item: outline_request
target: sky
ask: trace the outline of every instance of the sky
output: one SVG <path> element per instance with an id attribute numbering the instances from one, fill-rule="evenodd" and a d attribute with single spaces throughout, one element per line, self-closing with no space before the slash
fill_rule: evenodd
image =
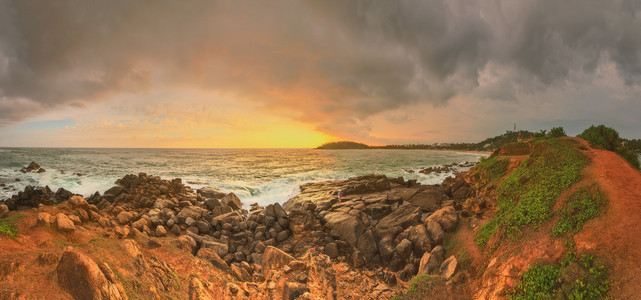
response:
<path id="1" fill-rule="evenodd" d="M 615 127 L 623 137 L 641 139 L 641 1 L 559 0 L 323 1 L 89 1 L 0 1 L 0 146 L 59 147 L 205 147 L 209 148 L 266 147 L 313 147 L 329 141 L 350 140 L 374 145 L 447 142 L 477 142 L 516 127 L 533 131 L 561 126 L 572 136 L 595 123 Z"/>

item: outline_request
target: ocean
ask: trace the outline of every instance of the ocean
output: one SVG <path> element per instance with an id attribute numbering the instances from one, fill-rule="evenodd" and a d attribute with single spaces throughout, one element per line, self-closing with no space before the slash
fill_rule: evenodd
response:
<path id="1" fill-rule="evenodd" d="M 340 179 L 369 174 L 383 174 L 393 177 L 403 176 L 406 180 L 414 179 L 424 184 L 439 184 L 449 173 L 427 175 L 408 171 L 451 163 L 475 162 L 487 154 L 443 151 L 413 150 L 328 150 L 306 149 L 95 149 L 73 148 L 0 148 L 0 185 L 0 201 L 8 198 L 28 185 L 41 186 L 47 185 L 54 191 L 60 187 L 87 197 L 97 191 L 101 193 L 113 186 L 115 181 L 127 174 L 136 174 L 143 172 L 166 179 L 181 178 L 185 184 L 194 188 L 210 185 L 218 188 L 224 192 L 234 192 L 247 205 L 254 202 L 265 205 L 277 202 L 282 203 L 299 193 L 299 186 L 305 183 Z M 20 173 L 20 169 L 27 166 L 33 160 L 47 171 L 43 173 Z"/>

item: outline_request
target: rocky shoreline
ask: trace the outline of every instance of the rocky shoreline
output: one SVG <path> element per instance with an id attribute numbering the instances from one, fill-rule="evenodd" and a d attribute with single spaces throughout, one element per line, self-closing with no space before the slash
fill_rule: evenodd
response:
<path id="1" fill-rule="evenodd" d="M 63 189 L 53 192 L 47 187 L 28 187 L 1 205 L 0 210 L 5 214 L 10 210 L 56 205 L 57 213 L 40 212 L 37 223 L 66 232 L 99 228 L 110 238 L 131 241 L 138 236 L 151 237 L 148 247 L 156 247 L 153 238 L 175 237 L 172 242 L 178 247 L 230 274 L 238 281 L 254 284 L 230 287 L 243 295 L 273 295 L 276 290 L 283 299 L 293 299 L 302 295 L 325 295 L 331 298 L 342 297 L 350 290 L 345 284 L 359 284 L 363 289 L 353 292 L 368 298 L 390 298 L 399 292 L 405 282 L 419 274 L 436 274 L 448 281 L 457 276 L 459 267 L 456 258 L 444 250 L 445 234 L 456 229 L 460 212 L 472 190 L 463 176 L 448 177 L 442 185 L 424 185 L 400 178 L 389 178 L 383 175 L 370 175 L 341 180 L 306 184 L 301 187 L 301 193 L 282 205 L 277 203 L 262 207 L 255 203 L 246 211 L 241 200 L 232 193 L 224 193 L 211 187 L 194 190 L 183 184 L 181 179 L 164 180 L 159 177 L 141 173 L 127 175 L 117 181 L 115 186 L 101 194 L 97 193 L 85 199 Z M 340 264 L 354 271 L 352 278 L 340 278 L 334 267 Z M 196 294 L 207 294 L 206 290 L 198 291 L 202 284 L 189 284 Z M 338 199 L 337 190 L 343 191 L 344 198 Z"/>

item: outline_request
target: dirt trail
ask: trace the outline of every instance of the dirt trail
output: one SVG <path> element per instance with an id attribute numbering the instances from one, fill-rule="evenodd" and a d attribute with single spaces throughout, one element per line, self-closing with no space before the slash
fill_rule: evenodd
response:
<path id="1" fill-rule="evenodd" d="M 638 297 L 638 292 L 641 288 L 641 172 L 632 168 L 628 163 L 613 152 L 602 150 L 590 150 L 586 153 L 591 157 L 592 163 L 586 170 L 587 179 L 596 180 L 609 201 L 606 213 L 587 223 L 582 231 L 576 235 L 575 239 L 579 252 L 586 251 L 604 258 L 604 262 L 611 267 L 612 290 L 610 295 L 615 299 L 633 299 Z M 587 145 L 585 141 L 577 139 L 583 143 Z"/>

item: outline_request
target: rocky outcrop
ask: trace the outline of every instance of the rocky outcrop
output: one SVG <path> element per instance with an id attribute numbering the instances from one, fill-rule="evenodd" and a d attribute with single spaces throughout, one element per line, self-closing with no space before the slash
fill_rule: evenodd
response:
<path id="1" fill-rule="evenodd" d="M 23 173 L 31 172 L 42 173 L 47 171 L 39 165 L 34 161 L 33 161 L 26 167 L 24 167 L 19 171 Z"/>
<path id="2" fill-rule="evenodd" d="M 24 190 L 6 200 L 5 203 L 10 210 L 15 210 L 21 207 L 37 207 L 41 204 L 46 205 L 51 205 L 63 202 L 71 198 L 74 194 L 60 187 L 55 193 L 48 186 L 42 187 L 35 187 L 27 185 Z"/>
<path id="3" fill-rule="evenodd" d="M 64 252 L 60 260 L 56 269 L 58 283 L 62 289 L 66 290 L 70 295 L 76 299 L 127 299 L 126 294 L 122 294 L 113 278 L 108 278 L 93 260 L 81 253 L 72 250 Z"/>

